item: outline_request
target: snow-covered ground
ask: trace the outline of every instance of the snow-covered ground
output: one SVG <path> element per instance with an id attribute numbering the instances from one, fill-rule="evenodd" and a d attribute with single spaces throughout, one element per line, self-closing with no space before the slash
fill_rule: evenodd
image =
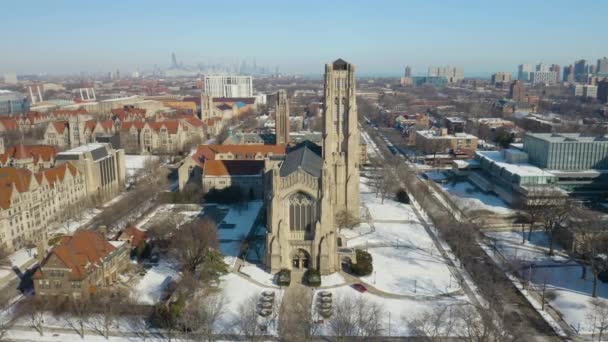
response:
<path id="1" fill-rule="evenodd" d="M 447 265 L 447 260 L 439 253 L 432 240 L 418 219 L 411 206 L 397 202 L 391 197 L 385 198 L 384 205 L 365 184 L 366 178 L 361 185 L 361 201 L 363 206 L 368 208 L 375 231 L 357 236 L 355 231 L 342 230 L 348 233 L 348 246 L 366 249 L 372 256 L 374 268 L 374 272 L 369 276 L 362 278 L 363 282 L 370 284 L 378 289 L 392 294 L 416 296 L 433 296 L 455 291 L 460 289 L 458 282 L 454 280 Z"/>
<path id="2" fill-rule="evenodd" d="M 368 293 L 361 293 L 348 286 L 344 286 L 333 289 L 325 290 L 331 292 L 334 302 L 342 300 L 344 298 L 351 298 L 355 300 L 367 300 L 381 306 L 382 310 L 382 316 L 378 319 L 381 323 L 381 334 L 384 336 L 411 336 L 413 333 L 408 329 L 407 321 L 420 317 L 424 313 L 433 311 L 436 307 L 443 307 L 450 305 L 466 304 L 468 299 L 464 296 L 459 296 L 438 300 L 426 301 L 406 299 L 395 299 L 382 297 Z M 333 335 L 331 327 L 331 318 L 324 319 L 319 328 L 319 334 L 325 336 L 329 336 Z M 316 319 L 321 319 L 316 315 L 317 291 L 314 297 L 311 311 Z"/>
<path id="3" fill-rule="evenodd" d="M 0 280 L 9 280 L 16 276 L 15 271 L 11 268 L 16 267 L 23 273 L 28 265 L 29 266 L 34 263 L 35 255 L 37 252 L 36 248 L 28 249 L 29 248 L 24 248 L 14 252 L 8 257 L 9 261 L 6 265 L 0 266 Z M 0 286 L 3 285 L 1 282 Z"/>
<path id="4" fill-rule="evenodd" d="M 460 182 L 450 182 L 439 185 L 445 190 L 446 190 L 459 208 L 464 211 L 468 211 L 485 210 L 497 213 L 503 215 L 508 215 L 513 213 L 513 211 L 506 202 L 505 202 L 496 195 L 484 192 L 468 181 L 462 181 Z"/>
<path id="5" fill-rule="evenodd" d="M 162 298 L 163 290 L 168 286 L 171 280 L 179 281 L 180 274 L 177 264 L 163 258 L 161 258 L 159 264 L 150 268 L 147 272 L 132 289 L 131 293 L 131 297 L 139 303 L 144 304 L 157 304 Z"/>
<path id="6" fill-rule="evenodd" d="M 101 212 L 101 210 L 95 208 L 91 208 L 83 211 L 79 220 L 71 219 L 67 220 L 61 224 L 54 227 L 52 231 L 49 231 L 50 235 L 57 234 L 70 234 L 78 229 L 83 228 L 90 228 L 86 226 L 93 218 Z"/>
<path id="7" fill-rule="evenodd" d="M 244 309 L 248 309 L 247 305 L 253 304 L 249 302 L 253 297 L 257 301 L 263 291 L 274 291 L 275 295 L 273 314 L 267 318 L 258 317 L 258 324 L 263 324 L 269 327 L 269 333 L 276 333 L 278 322 L 278 314 L 283 294 L 283 290 L 278 289 L 270 289 L 259 286 L 233 273 L 229 273 L 221 277 L 221 286 L 222 290 L 221 294 L 226 302 L 223 314 L 216 325 L 217 332 L 232 333 L 236 331 L 235 323 L 241 315 Z"/>
<path id="8" fill-rule="evenodd" d="M 550 305 L 562 314 L 565 321 L 573 328 L 581 333 L 593 333 L 592 320 L 593 308 L 591 303 L 592 297 L 593 279 L 591 271 L 587 269 L 586 279 L 582 279 L 582 265 L 568 258 L 560 247 L 556 245 L 556 256 L 547 256 L 548 239 L 545 233 L 541 231 L 533 232 L 531 242 L 522 243 L 522 237 L 521 232 L 489 232 L 485 235 L 496 239 L 495 247 L 511 264 L 515 269 L 519 270 L 524 280 L 531 279 L 537 289 L 542 289 L 544 283 L 547 289 L 556 294 L 556 298 L 550 301 Z M 598 285 L 598 295 L 602 301 L 608 304 L 608 284 L 600 281 Z"/>
<path id="9" fill-rule="evenodd" d="M 274 276 L 257 266 L 253 265 L 249 265 L 240 268 L 240 272 L 248 276 L 252 279 L 267 286 L 274 287 L 278 287 L 274 282 Z"/>
<path id="10" fill-rule="evenodd" d="M 367 207 L 373 220 L 417 220 L 416 216 L 411 207 L 405 204 L 400 203 L 393 200 L 394 194 L 388 194 L 383 203 L 381 198 L 377 197 L 369 185 L 370 180 L 366 178 L 362 177 L 360 186 L 361 196 L 361 203 Z"/>
<path id="11" fill-rule="evenodd" d="M 156 159 L 159 157 L 148 155 L 125 155 L 125 164 L 126 171 L 128 176 L 134 176 L 137 171 L 145 167 L 147 161 L 151 161 Z"/>

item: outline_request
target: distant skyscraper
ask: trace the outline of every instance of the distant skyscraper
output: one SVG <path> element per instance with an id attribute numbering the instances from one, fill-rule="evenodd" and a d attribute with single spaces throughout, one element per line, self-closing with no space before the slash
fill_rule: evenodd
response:
<path id="1" fill-rule="evenodd" d="M 404 77 L 411 77 L 411 72 L 412 70 L 410 66 L 406 66 L 405 68 Z"/>
<path id="2" fill-rule="evenodd" d="M 549 66 L 541 62 L 537 65 L 536 66 L 536 71 L 539 72 L 548 72 L 549 70 Z"/>
<path id="3" fill-rule="evenodd" d="M 608 78 L 606 78 L 598 82 L 597 91 L 597 97 L 600 102 L 604 103 L 608 103 Z"/>
<path id="4" fill-rule="evenodd" d="M 530 72 L 534 71 L 532 65 L 528 64 L 522 64 L 518 66 L 518 77 L 517 79 L 524 82 L 529 82 L 530 80 Z"/>
<path id="5" fill-rule="evenodd" d="M 243 97 L 252 97 L 253 95 L 252 76 L 228 76 L 216 75 L 214 76 L 205 76 L 204 82 L 205 86 L 205 93 L 212 97 L 226 97 L 230 98 Z"/>
<path id="6" fill-rule="evenodd" d="M 570 82 L 570 83 L 574 82 L 574 67 L 571 65 L 567 65 L 569 66 L 564 66 L 563 71 L 563 76 L 562 81 L 565 82 Z"/>
<path id="7" fill-rule="evenodd" d="M 596 72 L 598 75 L 599 76 L 608 76 L 608 58 L 606 57 L 602 57 L 604 58 L 598 59 L 597 63 Z"/>
<path id="8" fill-rule="evenodd" d="M 579 60 L 575 61 L 574 66 L 574 71 L 575 81 L 578 82 L 585 82 L 588 71 L 587 61 L 584 59 Z"/>
<path id="9" fill-rule="evenodd" d="M 555 73 L 555 78 L 556 82 L 559 82 L 561 73 L 560 72 L 560 66 L 556 64 L 552 64 L 550 68 L 549 67 L 549 71 Z"/>
<path id="10" fill-rule="evenodd" d="M 522 102 L 524 98 L 525 94 L 524 91 L 524 86 L 523 81 L 519 80 L 517 80 L 512 82 L 510 86 L 509 97 L 513 100 L 517 102 Z"/>
<path id="11" fill-rule="evenodd" d="M 512 77 L 511 73 L 507 72 L 500 72 L 493 74 L 491 77 L 491 83 L 494 84 L 500 84 L 504 83 L 506 84 L 511 82 Z"/>
<path id="12" fill-rule="evenodd" d="M 179 66 L 177 62 L 176 56 L 174 52 L 173 51 L 171 57 L 172 55 L 171 68 L 173 69 L 177 69 Z"/>
<path id="13" fill-rule="evenodd" d="M 531 73 L 530 74 L 530 82 L 533 84 L 553 84 L 557 82 L 558 75 L 554 72 L 548 71 L 535 71 Z"/>
<path id="14" fill-rule="evenodd" d="M 464 72 L 462 68 L 456 67 L 447 66 L 443 67 L 437 67 L 431 66 L 428 68 L 427 77 L 445 77 L 449 83 L 456 83 L 463 79 L 464 79 Z"/>

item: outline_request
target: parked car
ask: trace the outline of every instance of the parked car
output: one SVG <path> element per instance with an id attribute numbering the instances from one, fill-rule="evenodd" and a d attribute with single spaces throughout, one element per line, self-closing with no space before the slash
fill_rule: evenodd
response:
<path id="1" fill-rule="evenodd" d="M 368 291 L 368 290 L 363 284 L 357 283 L 352 285 L 352 288 L 358 291 L 359 292 L 364 293 Z"/>

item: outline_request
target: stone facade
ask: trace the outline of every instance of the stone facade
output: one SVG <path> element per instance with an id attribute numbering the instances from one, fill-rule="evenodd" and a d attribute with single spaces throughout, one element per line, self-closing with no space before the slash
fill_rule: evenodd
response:
<path id="1" fill-rule="evenodd" d="M 273 274 L 283 269 L 317 269 L 323 274 L 330 274 L 340 269 L 341 261 L 337 250 L 343 240 L 339 235 L 334 223 L 336 214 L 344 210 L 350 212 L 355 218 L 360 218 L 359 177 L 360 150 L 358 120 L 355 91 L 355 66 L 340 59 L 326 65 L 323 136 L 322 153 L 314 143 L 305 143 L 290 152 L 283 158 L 266 158 L 266 193 L 268 229 L 266 244 L 266 265 Z"/>
<path id="2" fill-rule="evenodd" d="M 101 233 L 91 230 L 78 230 L 71 236 L 64 236 L 58 245 L 47 255 L 34 275 L 34 285 L 36 296 L 47 298 L 64 299 L 84 299 L 117 282 L 119 274 L 129 266 L 130 243 L 122 241 L 107 241 Z"/>
<path id="3" fill-rule="evenodd" d="M 100 143 L 93 143 L 63 152 L 59 153 L 56 157 L 56 164 L 60 164 L 70 162 L 83 174 L 85 181 L 87 195 L 100 200 L 108 200 L 112 198 L 122 191 L 124 187 L 126 174 L 126 169 L 124 153 L 122 149 L 116 150 L 112 148 L 110 144 Z"/>
<path id="4" fill-rule="evenodd" d="M 35 173 L 26 168 L 0 167 L 0 245 L 9 251 L 15 250 L 23 247 L 30 243 L 36 243 L 47 238 L 48 227 L 54 224 L 62 210 L 87 197 L 84 175 L 71 163 L 66 163 L 55 167 L 41 170 Z"/>
<path id="5" fill-rule="evenodd" d="M 290 127 L 289 110 L 289 104 L 287 98 L 287 94 L 285 90 L 280 90 L 277 94 L 276 104 L 275 109 L 275 120 L 276 142 L 278 144 L 285 144 L 289 143 L 289 131 Z"/>

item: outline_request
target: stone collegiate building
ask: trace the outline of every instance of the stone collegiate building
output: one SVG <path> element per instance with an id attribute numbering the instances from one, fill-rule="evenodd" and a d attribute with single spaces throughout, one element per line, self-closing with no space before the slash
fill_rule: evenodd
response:
<path id="1" fill-rule="evenodd" d="M 355 66 L 340 59 L 326 65 L 322 149 L 310 142 L 304 143 L 293 149 L 284 156 L 276 156 L 266 159 L 265 172 L 268 230 L 266 245 L 266 263 L 272 274 L 284 269 L 317 269 L 323 274 L 330 274 L 340 269 L 341 261 L 338 252 L 343 240 L 338 234 L 334 221 L 337 213 L 348 210 L 356 219 L 360 217 L 359 173 L 360 153 L 359 133 L 355 89 Z M 286 118 L 286 106 L 277 106 L 277 123 Z M 281 136 L 281 125 L 278 125 L 277 136 Z"/>

